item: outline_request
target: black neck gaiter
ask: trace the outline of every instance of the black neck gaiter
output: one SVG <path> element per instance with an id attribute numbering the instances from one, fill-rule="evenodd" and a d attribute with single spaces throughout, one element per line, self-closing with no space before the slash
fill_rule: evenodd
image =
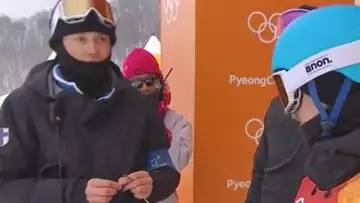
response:
<path id="1" fill-rule="evenodd" d="M 97 99 L 103 96 L 110 91 L 112 87 L 111 74 L 111 56 L 102 61 L 98 62 L 86 62 L 80 61 L 71 56 L 66 50 L 62 43 L 60 43 L 56 50 L 58 57 L 58 64 L 59 62 L 61 72 L 65 80 L 70 82 L 74 82 L 78 87 L 84 94 L 86 96 L 95 99 Z"/>

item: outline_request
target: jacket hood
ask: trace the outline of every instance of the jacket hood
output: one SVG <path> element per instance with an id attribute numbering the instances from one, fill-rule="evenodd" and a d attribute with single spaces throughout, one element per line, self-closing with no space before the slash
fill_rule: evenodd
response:
<path id="1" fill-rule="evenodd" d="M 131 78 L 138 75 L 145 74 L 155 74 L 162 82 L 163 80 L 163 76 L 160 69 L 159 65 L 155 57 L 149 52 L 144 49 L 140 48 L 136 48 L 130 52 L 126 57 L 123 62 L 122 67 L 122 71 L 123 75 L 127 78 Z"/>

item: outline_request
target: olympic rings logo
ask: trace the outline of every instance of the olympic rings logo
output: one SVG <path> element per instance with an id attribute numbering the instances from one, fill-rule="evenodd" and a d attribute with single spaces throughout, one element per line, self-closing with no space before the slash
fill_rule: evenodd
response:
<path id="1" fill-rule="evenodd" d="M 172 21 L 176 21 L 178 17 L 179 9 L 181 1 L 182 0 L 164 0 L 164 12 L 166 20 L 166 21 L 169 25 Z"/>
<path id="2" fill-rule="evenodd" d="M 276 28 L 276 21 L 278 16 L 280 16 L 280 13 L 276 13 L 272 14 L 269 18 L 263 13 L 259 11 L 253 11 L 248 17 L 247 23 L 249 28 L 251 32 L 256 33 L 261 42 L 268 44 L 273 42 L 277 39 Z M 253 18 L 255 17 L 257 16 L 261 17 L 262 22 L 257 26 L 255 26 L 251 23 L 253 23 Z M 265 37 L 263 33 L 267 31 L 265 30 L 268 30 L 272 33 L 270 37 Z"/>
<path id="3" fill-rule="evenodd" d="M 245 125 L 245 133 L 247 137 L 251 139 L 258 145 L 261 137 L 264 131 L 264 125 L 262 121 L 260 119 L 256 118 L 252 118 L 248 120 Z M 255 132 L 251 132 L 250 130 L 250 126 L 256 126 L 256 130 L 257 129 Z"/>

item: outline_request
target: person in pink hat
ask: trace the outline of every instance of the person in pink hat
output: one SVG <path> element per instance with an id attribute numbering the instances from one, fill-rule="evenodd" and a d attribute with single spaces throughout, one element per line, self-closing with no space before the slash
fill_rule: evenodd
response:
<path id="1" fill-rule="evenodd" d="M 192 137 L 192 127 L 185 117 L 167 106 L 171 103 L 171 97 L 169 88 L 165 81 L 162 73 L 159 67 L 158 63 L 153 55 L 144 49 L 140 48 L 136 48 L 128 54 L 124 60 L 122 66 L 122 72 L 125 77 L 128 78 L 132 86 L 144 94 L 156 100 L 157 104 L 158 112 L 164 119 L 165 126 L 168 133 L 168 137 L 171 144 L 169 151 L 170 156 L 174 165 L 178 171 L 182 170 L 189 162 L 193 150 Z M 174 193 L 166 199 L 160 202 L 163 203 L 177 203 L 178 199 L 176 193 Z"/>

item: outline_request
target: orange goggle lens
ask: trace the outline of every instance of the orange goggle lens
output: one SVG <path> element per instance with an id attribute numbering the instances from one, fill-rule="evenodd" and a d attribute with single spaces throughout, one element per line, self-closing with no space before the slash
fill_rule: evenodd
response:
<path id="1" fill-rule="evenodd" d="M 289 99 L 286 91 L 285 88 L 283 81 L 280 75 L 274 75 L 272 76 L 278 92 L 278 95 L 285 109 L 289 104 Z"/>
<path id="2" fill-rule="evenodd" d="M 65 19 L 69 19 L 84 18 L 88 13 L 91 9 L 94 9 L 102 18 L 110 23 L 115 25 L 115 21 L 111 7 L 109 3 L 105 0 L 62 0 L 62 6 L 63 16 Z"/>

